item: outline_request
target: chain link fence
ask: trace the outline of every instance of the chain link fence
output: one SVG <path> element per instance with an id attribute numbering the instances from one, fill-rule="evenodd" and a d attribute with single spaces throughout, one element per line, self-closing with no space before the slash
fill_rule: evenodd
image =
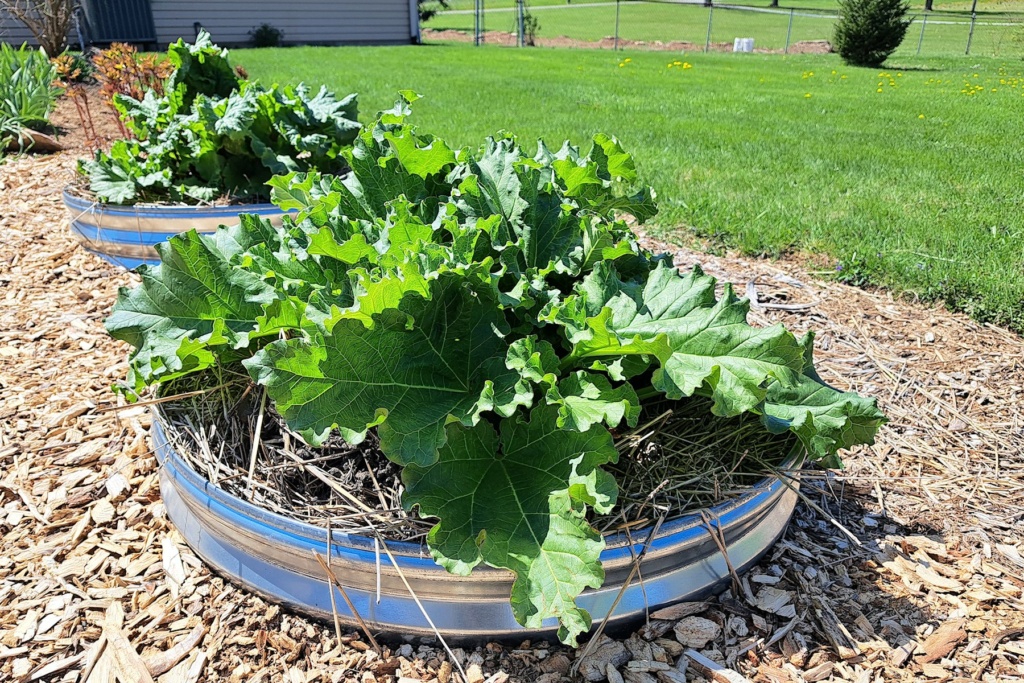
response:
<path id="1" fill-rule="evenodd" d="M 629 48 L 704 51 L 746 51 L 792 53 L 828 52 L 838 15 L 836 11 L 707 3 L 702 0 L 449 0 L 450 9 L 440 12 L 423 26 L 423 38 L 428 41 L 471 41 L 477 44 L 517 46 L 539 45 L 565 47 Z M 968 55 L 1024 59 L 1024 14 L 989 12 L 935 12 L 911 14 L 911 25 L 897 55 L 943 56 Z"/>

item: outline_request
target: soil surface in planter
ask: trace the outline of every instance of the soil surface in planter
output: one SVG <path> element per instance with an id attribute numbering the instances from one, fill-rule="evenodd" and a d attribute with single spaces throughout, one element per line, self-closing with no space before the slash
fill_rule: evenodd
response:
<path id="1" fill-rule="evenodd" d="M 335 432 L 322 447 L 313 448 L 290 429 L 268 400 L 262 407 L 262 389 L 240 379 L 224 383 L 209 375 L 167 387 L 162 393 L 168 398 L 213 386 L 217 389 L 160 404 L 171 441 L 192 467 L 228 493 L 268 510 L 296 520 L 361 534 L 379 535 L 386 540 L 422 542 L 436 520 L 402 509 L 401 468 L 383 455 L 374 429 L 360 445 L 350 445 Z M 614 433 L 620 461 L 607 467 L 620 484 L 619 502 L 611 514 L 593 517 L 592 523 L 603 532 L 645 527 L 662 517 L 671 520 L 746 493 L 752 485 L 785 464 L 798 442 L 793 435 L 770 435 L 753 415 L 726 419 L 711 416 L 709 400 L 697 398 L 680 401 L 657 401 L 646 405 L 635 429 L 621 425 Z M 253 436 L 258 428 L 260 436 L 253 460 Z"/>

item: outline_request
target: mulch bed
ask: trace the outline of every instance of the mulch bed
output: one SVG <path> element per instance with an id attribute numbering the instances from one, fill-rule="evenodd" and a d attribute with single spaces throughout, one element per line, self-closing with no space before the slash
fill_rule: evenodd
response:
<path id="1" fill-rule="evenodd" d="M 809 479 L 805 491 L 814 505 L 801 504 L 785 537 L 738 585 L 713 601 L 657 612 L 641 630 L 602 641 L 578 667 L 587 679 L 647 683 L 713 680 L 812 681 L 1024 680 L 1024 460 L 1024 339 L 944 310 L 816 279 L 800 263 L 718 258 L 675 247 L 677 263 L 686 268 L 699 260 L 711 274 L 747 285 L 763 305 L 753 311 L 756 322 L 784 321 L 795 331 L 816 329 L 820 372 L 828 382 L 877 396 L 893 421 L 881 431 L 877 445 L 848 454 L 846 470 Z M 108 386 L 125 374 L 127 347 L 108 338 L 101 327 L 119 287 L 135 278 L 84 252 L 69 236 L 59 190 L 72 176 L 73 154 L 12 159 L 0 166 L 0 514 L 0 679 L 16 681 L 399 681 L 457 681 L 449 659 L 437 645 L 390 642 L 378 653 L 355 631 L 336 639 L 333 626 L 303 618 L 264 601 L 208 572 L 165 518 L 144 407 L 119 407 Z M 523 642 L 454 651 L 472 683 L 564 681 L 580 652 L 549 642 Z M 729 675 L 691 664 L 709 659 L 731 667 Z"/>

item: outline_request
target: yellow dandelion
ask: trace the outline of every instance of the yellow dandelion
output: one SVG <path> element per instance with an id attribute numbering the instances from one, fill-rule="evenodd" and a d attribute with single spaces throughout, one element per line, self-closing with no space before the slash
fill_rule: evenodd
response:
<path id="1" fill-rule="evenodd" d="M 803 96 L 806 98 L 810 98 L 812 97 L 811 93 L 807 93 Z"/>
<path id="2" fill-rule="evenodd" d="M 630 63 L 632 61 L 631 58 L 627 58 L 623 60 L 625 64 L 626 63 Z"/>
<path id="3" fill-rule="evenodd" d="M 882 93 L 883 91 L 883 89 L 881 88 L 879 88 L 875 91 L 878 93 Z"/>
<path id="4" fill-rule="evenodd" d="M 925 115 L 923 114 L 919 114 L 918 118 L 921 119 L 925 119 Z"/>

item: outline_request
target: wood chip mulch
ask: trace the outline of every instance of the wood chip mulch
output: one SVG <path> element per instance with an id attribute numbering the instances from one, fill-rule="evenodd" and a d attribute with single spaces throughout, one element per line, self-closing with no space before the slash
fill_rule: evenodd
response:
<path id="1" fill-rule="evenodd" d="M 785 537 L 732 590 L 706 603 L 679 605 L 656 613 L 636 633 L 613 633 L 578 663 L 579 652 L 550 642 L 494 643 L 454 651 L 471 683 L 564 682 L 575 664 L 584 680 L 641 683 L 692 681 L 1024 681 L 1024 339 L 955 314 L 816 279 L 797 263 L 718 258 L 675 248 L 681 266 L 701 261 L 709 272 L 746 286 L 761 304 L 754 319 L 818 331 L 819 363 L 827 381 L 877 396 L 892 419 L 875 446 L 849 454 L 844 472 L 808 476 L 806 494 Z M 0 166 L 0 597 L 0 681 L 199 681 L 372 682 L 455 681 L 460 677 L 440 647 L 391 641 L 378 653 L 355 631 L 337 641 L 333 628 L 266 603 L 207 571 L 165 518 L 143 408 L 119 409 L 108 385 L 125 374 L 126 347 L 107 338 L 101 326 L 119 287 L 134 278 L 86 253 L 70 239 L 59 190 L 70 180 L 75 159 L 62 155 L 12 159 Z"/>

